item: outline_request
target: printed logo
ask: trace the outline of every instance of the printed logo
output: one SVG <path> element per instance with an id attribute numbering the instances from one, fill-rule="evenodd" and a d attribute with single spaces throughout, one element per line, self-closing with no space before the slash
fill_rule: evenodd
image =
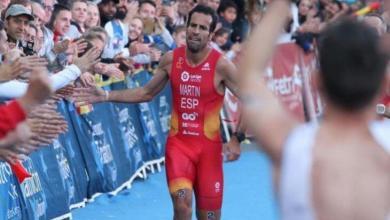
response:
<path id="1" fill-rule="evenodd" d="M 210 71 L 210 66 L 208 62 L 204 64 L 201 69 L 203 71 Z"/>
<path id="2" fill-rule="evenodd" d="M 182 64 L 183 66 L 184 61 L 182 57 L 181 56 L 176 64 L 176 68 L 181 69 L 182 69 Z"/>
<path id="3" fill-rule="evenodd" d="M 190 114 L 188 113 L 183 113 L 182 115 L 182 119 L 184 120 L 188 120 L 192 121 L 196 120 L 196 119 L 198 115 L 199 114 L 195 112 Z"/>
<path id="4" fill-rule="evenodd" d="M 219 193 L 221 189 L 219 188 L 221 187 L 219 182 L 216 182 L 215 185 L 215 192 L 218 193 Z"/>
<path id="5" fill-rule="evenodd" d="M 190 78 L 190 82 L 196 82 L 200 83 L 202 79 L 202 76 L 200 75 L 191 75 Z"/>
<path id="6" fill-rule="evenodd" d="M 184 71 L 183 71 L 181 75 L 181 79 L 183 82 L 187 82 L 189 80 L 190 76 L 188 72 Z"/>

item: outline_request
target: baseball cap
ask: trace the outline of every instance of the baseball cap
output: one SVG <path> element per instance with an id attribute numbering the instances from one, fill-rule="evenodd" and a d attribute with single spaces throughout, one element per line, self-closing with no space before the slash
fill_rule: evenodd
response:
<path id="1" fill-rule="evenodd" d="M 27 8 L 22 5 L 18 4 L 13 4 L 15 5 L 11 5 L 7 10 L 5 14 L 5 18 L 6 20 L 9 16 L 13 16 L 26 15 L 30 21 L 33 20 L 34 20 L 34 18 L 31 14 L 31 13 Z"/>

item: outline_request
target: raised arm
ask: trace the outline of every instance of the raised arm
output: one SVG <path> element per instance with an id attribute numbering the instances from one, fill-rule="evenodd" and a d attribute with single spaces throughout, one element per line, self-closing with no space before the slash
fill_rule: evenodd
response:
<path id="1" fill-rule="evenodd" d="M 248 42 L 247 48 L 240 64 L 239 70 L 240 76 L 240 81 L 239 85 L 240 97 L 243 103 L 244 117 L 245 122 L 249 129 L 260 143 L 261 146 L 270 157 L 274 164 L 278 165 L 281 159 L 282 149 L 288 135 L 296 123 L 286 110 L 282 106 L 278 99 L 268 90 L 262 73 L 268 64 L 273 52 L 276 42 L 289 13 L 289 1 L 283 0 L 274 0 L 267 9 L 266 13 L 259 25 L 256 26 Z"/>
<path id="2" fill-rule="evenodd" d="M 162 57 L 159 65 L 153 77 L 145 86 L 137 88 L 115 91 L 108 92 L 103 90 L 99 88 L 76 88 L 76 101 L 78 104 L 91 103 L 102 102 L 106 101 L 119 102 L 128 102 L 132 103 L 145 102 L 149 101 L 163 89 L 167 83 L 169 79 L 169 73 L 170 67 L 172 63 L 173 56 L 172 52 L 168 52 Z"/>

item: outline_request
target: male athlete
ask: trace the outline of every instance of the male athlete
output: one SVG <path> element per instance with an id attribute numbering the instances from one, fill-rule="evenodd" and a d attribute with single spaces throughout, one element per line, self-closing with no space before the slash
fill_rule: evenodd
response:
<path id="1" fill-rule="evenodd" d="M 195 193 L 197 213 L 198 219 L 220 219 L 221 211 L 223 188 L 222 161 L 223 163 L 219 115 L 223 102 L 225 87 L 236 93 L 236 67 L 208 45 L 217 22 L 217 16 L 211 8 L 198 4 L 189 14 L 189 19 L 187 25 L 187 47 L 181 47 L 164 55 L 154 76 L 147 85 L 141 88 L 107 92 L 96 88 L 86 88 L 78 90 L 78 102 L 85 102 L 92 103 L 105 101 L 124 102 L 148 102 L 163 89 L 168 81 L 171 81 L 173 100 L 173 107 L 170 133 L 166 145 L 166 169 L 168 184 L 174 207 L 174 220 L 192 219 L 192 194 Z M 237 145 L 228 145 L 230 152 L 235 152 L 233 159 L 237 159 L 240 151 Z"/>
<path id="2" fill-rule="evenodd" d="M 374 122 L 375 114 L 375 106 L 386 83 L 385 73 L 388 57 L 380 50 L 379 37 L 374 29 L 359 21 L 345 18 L 330 24 L 320 33 L 318 41 L 318 51 L 320 68 L 317 77 L 318 87 L 326 104 L 323 118 L 319 123 L 297 124 L 267 88 L 261 73 L 265 69 L 276 41 L 286 21 L 290 2 L 283 0 L 275 0 L 267 7 L 267 11 L 260 24 L 254 30 L 241 64 L 240 87 L 241 98 L 244 104 L 244 118 L 252 133 L 256 136 L 271 159 L 277 176 L 282 219 L 299 220 L 329 219 L 334 220 L 390 220 L 390 122 Z"/>

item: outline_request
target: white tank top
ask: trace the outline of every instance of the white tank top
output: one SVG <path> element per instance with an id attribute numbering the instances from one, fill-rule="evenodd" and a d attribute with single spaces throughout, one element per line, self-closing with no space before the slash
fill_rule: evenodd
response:
<path id="1" fill-rule="evenodd" d="M 290 134 L 285 144 L 284 148 L 281 171 L 279 200 L 281 207 L 281 219 L 286 220 L 312 220 L 316 219 L 313 207 L 311 201 L 311 186 L 312 149 L 314 146 L 314 141 L 318 127 L 314 122 L 297 126 Z M 370 123 L 370 129 L 373 136 L 379 145 L 382 146 L 390 155 L 390 140 L 389 136 L 390 132 L 390 121 L 378 121 Z"/>

